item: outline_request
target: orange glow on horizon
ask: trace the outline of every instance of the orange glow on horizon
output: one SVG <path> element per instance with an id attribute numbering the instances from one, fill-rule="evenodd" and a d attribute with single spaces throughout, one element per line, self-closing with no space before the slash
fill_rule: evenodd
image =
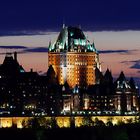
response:
<path id="1" fill-rule="evenodd" d="M 130 50 L 130 53 L 113 53 L 99 54 L 99 58 L 101 63 L 103 73 L 108 67 L 112 72 L 114 76 L 117 76 L 123 70 L 127 76 L 131 76 L 136 77 L 134 76 L 140 77 L 140 71 L 139 69 L 135 69 L 129 68 L 135 63 L 120 63 L 123 61 L 132 61 L 139 60 L 140 58 L 139 56 L 140 52 L 140 41 L 139 37 L 140 35 L 140 31 L 127 31 L 109 32 L 105 31 L 101 32 L 95 32 L 87 31 L 83 33 L 85 33 L 92 44 L 92 40 L 94 39 L 96 49 L 99 50 Z M 31 47 L 47 47 L 49 43 L 50 39 L 53 43 L 55 41 L 58 35 L 58 32 L 51 32 L 51 33 L 43 35 L 25 36 L 8 36 L 0 37 L 0 46 L 4 46 L 8 45 L 14 46 L 12 45 Z M 41 71 L 46 72 L 48 68 L 48 57 L 47 53 L 28 53 L 30 52 L 22 54 L 18 54 L 18 60 L 20 64 L 24 67 L 26 71 L 30 71 L 31 67 L 35 71 Z M 15 51 L 13 48 L 12 50 L 6 49 L 0 49 L 1 54 L 3 52 Z M 0 64 L 2 64 L 5 56 L 4 55 L 0 55 Z M 21 49 L 17 49 L 18 52 Z"/>

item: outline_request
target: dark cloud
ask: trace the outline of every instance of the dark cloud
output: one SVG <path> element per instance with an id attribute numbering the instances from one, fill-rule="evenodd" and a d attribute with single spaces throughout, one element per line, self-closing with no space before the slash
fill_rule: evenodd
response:
<path id="1" fill-rule="evenodd" d="M 99 50 L 98 52 L 101 54 L 106 53 L 104 54 L 113 53 L 127 53 L 127 54 L 132 52 L 133 51 L 135 50 Z M 29 48 L 24 50 L 23 52 L 48 52 L 48 48 L 46 47 L 38 47 L 36 48 Z"/>
<path id="2" fill-rule="evenodd" d="M 26 49 L 28 47 L 22 46 L 0 46 L 0 49 Z"/>
<path id="3" fill-rule="evenodd" d="M 31 35 L 37 35 L 33 32 L 29 32 L 31 31 L 26 32 L 18 31 L 0 31 L 0 36 L 18 36 Z"/>
<path id="4" fill-rule="evenodd" d="M 33 52 L 31 53 L 38 52 L 39 53 L 48 52 L 48 48 L 46 47 L 47 48 L 43 47 L 39 47 L 35 48 L 29 48 L 22 51 L 22 53 L 24 53 Z"/>
<path id="5" fill-rule="evenodd" d="M 130 53 L 131 51 L 135 51 L 133 50 L 100 50 L 98 51 L 100 54 L 104 54 L 115 53 Z"/>
<path id="6" fill-rule="evenodd" d="M 47 46 L 45 47 L 40 47 L 32 48 L 24 46 L 0 46 L 0 49 L 17 49 L 21 49 L 21 51 L 19 50 L 18 53 L 22 53 L 35 52 L 40 52 L 40 53 L 44 52 L 48 52 L 48 47 Z M 105 54 L 116 53 L 120 53 L 124 54 L 127 53 L 128 54 L 136 50 L 99 50 L 98 52 L 101 54 Z M 122 63 L 126 63 L 129 61 L 122 61 L 124 62 L 120 62 Z M 4 54 L 6 53 L 1 53 Z M 130 60 L 129 63 L 131 62 Z"/>
<path id="7" fill-rule="evenodd" d="M 39 47 L 33 48 L 22 46 L 0 46 L 0 49 L 18 49 L 16 50 L 18 54 L 29 53 L 36 53 L 34 52 L 39 53 L 48 52 L 48 48 L 46 47 Z M 0 55 L 4 55 L 7 53 L 5 52 L 1 52 Z M 15 51 L 10 50 L 10 53 L 13 53 Z"/>
<path id="8" fill-rule="evenodd" d="M 0 55 L 5 55 L 7 53 L 0 53 Z"/>
<path id="9" fill-rule="evenodd" d="M 127 65 L 132 65 L 130 67 L 131 69 L 135 69 L 140 70 L 140 58 L 139 60 L 129 61 L 124 61 L 120 62 L 123 63 Z M 139 71 L 138 72 L 139 74 Z"/>
<path id="10" fill-rule="evenodd" d="M 36 35 L 51 35 L 53 32 L 53 34 L 57 34 L 59 33 L 49 30 L 39 30 L 41 31 L 37 30 L 27 30 L 21 31 L 23 30 L 15 31 L 1 31 L 0 29 L 0 36 L 24 36 L 29 35 L 27 36 Z"/>
<path id="11" fill-rule="evenodd" d="M 136 69 L 140 69 L 140 60 L 135 60 L 137 61 L 132 61 L 130 62 L 135 63 L 129 68 Z"/>

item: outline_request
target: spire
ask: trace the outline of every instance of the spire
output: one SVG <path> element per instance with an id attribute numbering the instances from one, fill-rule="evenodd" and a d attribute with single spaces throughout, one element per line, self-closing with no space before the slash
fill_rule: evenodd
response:
<path id="1" fill-rule="evenodd" d="M 92 45 L 94 51 L 97 53 L 99 52 L 97 51 L 95 46 L 94 39 Z"/>
<path id="2" fill-rule="evenodd" d="M 59 84 L 58 83 L 58 79 L 57 81 L 58 76 L 57 78 L 54 70 L 54 69 L 52 65 L 50 65 L 47 72 L 47 76 L 48 84 L 52 85 L 50 84 L 55 85 Z"/>
<path id="3" fill-rule="evenodd" d="M 109 73 L 110 73 L 108 67 L 104 75 L 104 77 L 108 77 Z"/>
<path id="4" fill-rule="evenodd" d="M 67 82 L 68 81 L 66 81 L 63 86 L 62 89 L 63 92 L 65 92 L 65 94 L 69 94 L 70 92 L 70 88 Z"/>
<path id="5" fill-rule="evenodd" d="M 50 39 L 48 48 L 50 49 L 51 47 L 51 41 Z"/>
<path id="6" fill-rule="evenodd" d="M 17 61 L 17 52 L 14 52 L 14 60 Z"/>
<path id="7" fill-rule="evenodd" d="M 49 42 L 49 46 L 51 46 L 51 39 Z"/>
<path id="8" fill-rule="evenodd" d="M 65 19 L 63 17 L 63 22 L 62 27 L 64 30 L 65 26 Z"/>
<path id="9" fill-rule="evenodd" d="M 97 66 L 95 69 L 95 73 L 96 77 L 95 75 L 96 79 L 96 83 L 99 84 L 102 80 L 103 76 L 99 69 L 98 68 Z"/>
<path id="10" fill-rule="evenodd" d="M 63 21 L 63 26 L 62 26 L 64 30 L 65 26 L 65 23 Z"/>
<path id="11" fill-rule="evenodd" d="M 121 72 L 118 79 L 117 80 L 117 81 L 121 81 L 121 82 L 126 80 L 125 76 L 123 71 L 121 71 Z"/>
<path id="12" fill-rule="evenodd" d="M 55 77 L 55 72 L 52 65 L 50 65 L 48 69 L 47 74 L 48 79 L 54 79 Z"/>
<path id="13" fill-rule="evenodd" d="M 113 83 L 113 79 L 111 71 L 107 68 L 107 69 L 104 75 L 104 82 L 109 84 Z"/>
<path id="14" fill-rule="evenodd" d="M 54 47 L 51 42 L 51 39 L 49 42 L 49 46 L 48 47 L 49 51 L 53 50 L 54 48 Z"/>

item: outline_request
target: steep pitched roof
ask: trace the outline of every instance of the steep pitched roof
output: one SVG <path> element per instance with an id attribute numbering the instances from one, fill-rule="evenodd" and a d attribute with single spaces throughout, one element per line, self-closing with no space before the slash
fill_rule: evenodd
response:
<path id="1" fill-rule="evenodd" d="M 86 37 L 81 29 L 77 27 L 70 27 L 72 26 L 66 27 L 67 26 L 63 27 L 55 43 L 53 44 L 49 44 L 49 51 L 52 52 L 58 52 L 58 51 L 62 52 L 67 51 L 69 52 L 73 51 L 77 51 L 75 50 L 82 52 L 97 52 L 95 47 L 94 43 L 92 44 L 91 45 L 89 41 Z"/>
<path id="2" fill-rule="evenodd" d="M 8 75 L 12 76 L 18 74 L 22 72 L 26 72 L 25 71 L 22 66 L 21 66 L 17 60 L 17 54 L 14 53 L 14 59 L 11 53 L 7 53 L 3 62 L 4 63 L 0 65 L 0 74 L 10 76 Z"/>

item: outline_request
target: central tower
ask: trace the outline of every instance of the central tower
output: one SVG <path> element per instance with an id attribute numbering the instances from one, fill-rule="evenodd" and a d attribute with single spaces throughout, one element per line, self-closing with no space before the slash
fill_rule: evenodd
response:
<path id="1" fill-rule="evenodd" d="M 67 82 L 71 88 L 75 87 L 76 85 L 81 86 L 91 85 L 96 84 L 98 80 L 96 78 L 96 70 L 100 70 L 100 66 L 98 53 L 95 48 L 94 43 L 90 44 L 89 40 L 87 39 L 81 29 L 76 27 L 69 27 L 63 26 L 63 27 L 55 43 L 53 44 L 49 43 L 49 65 L 52 65 L 58 78 L 60 84 L 64 84 L 67 80 Z"/>

